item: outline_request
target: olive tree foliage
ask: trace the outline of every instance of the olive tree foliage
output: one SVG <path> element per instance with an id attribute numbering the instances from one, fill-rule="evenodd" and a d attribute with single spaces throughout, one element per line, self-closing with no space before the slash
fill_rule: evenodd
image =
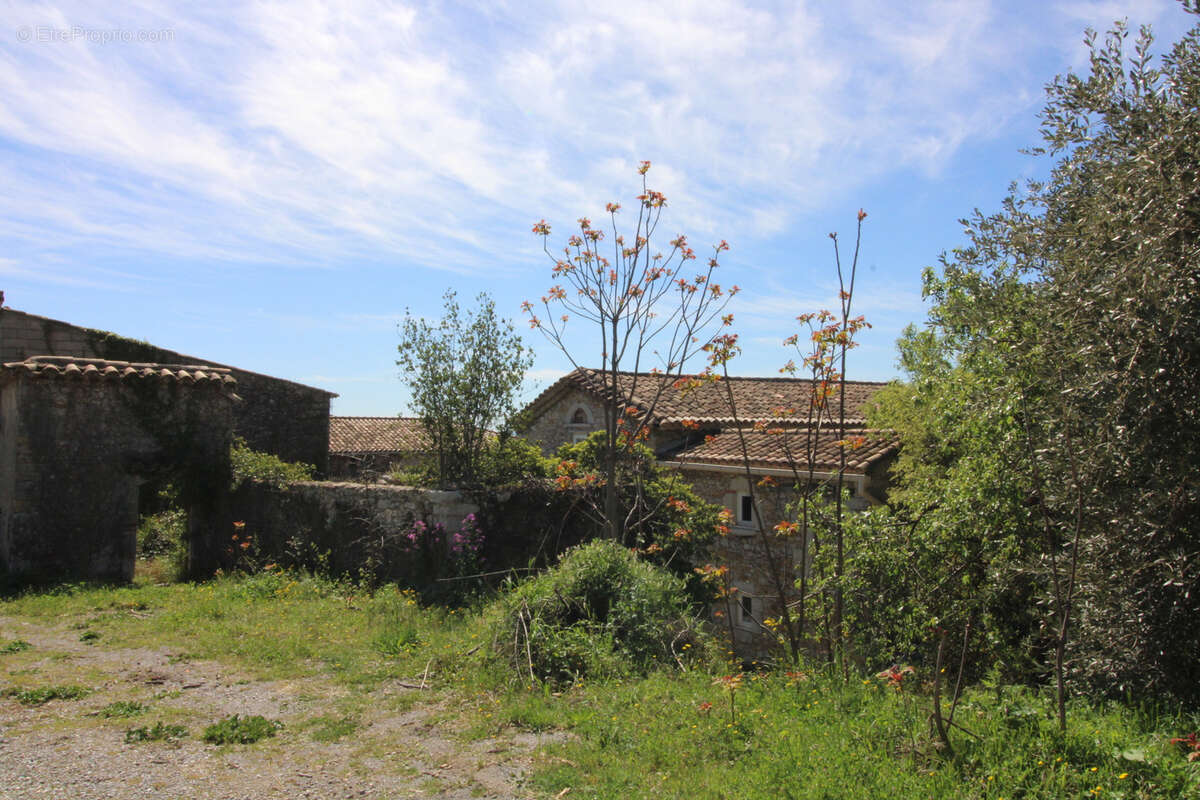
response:
<path id="1" fill-rule="evenodd" d="M 484 292 L 477 297 L 478 310 L 461 310 L 454 291 L 444 293 L 444 316 L 435 324 L 409 314 L 401 324 L 397 364 L 411 393 L 410 406 L 426 431 L 433 453 L 437 484 L 474 486 L 483 476 L 487 448 L 503 446 L 509 420 L 517 413 L 517 399 L 525 372 L 532 364 L 532 351 L 523 344 L 510 321 L 497 319 L 493 300 Z"/>
<path id="2" fill-rule="evenodd" d="M 911 379 L 886 398 L 883 421 L 903 434 L 896 497 L 911 517 L 912 566 L 930 565 L 920 583 L 925 614 L 983 626 L 991 655 L 1025 676 L 1051 678 L 1058 688 L 1060 725 L 1065 726 L 1064 694 L 1068 684 L 1113 694 L 1166 693 L 1193 703 L 1200 699 L 1200 527 L 1200 240 L 1200 27 L 1194 27 L 1158 61 L 1151 56 L 1152 35 L 1144 28 L 1131 45 L 1126 27 L 1120 23 L 1102 39 L 1089 31 L 1090 66 L 1083 74 L 1066 74 L 1049 84 L 1036 156 L 1054 160 L 1048 179 L 1012 187 L 999 212 L 962 221 L 970 244 L 943 257 L 940 271 L 926 270 L 924 291 L 932 306 L 923 329 L 909 328 L 901 342 L 901 363 Z"/>
<path id="3" fill-rule="evenodd" d="M 604 414 L 604 514 L 608 538 L 623 540 L 626 526 L 637 516 L 636 506 L 622 507 L 617 479 L 621 460 L 637 459 L 637 444 L 646 440 L 656 404 L 673 383 L 668 378 L 683 379 L 687 364 L 711 338 L 715 328 L 731 324 L 732 316 L 721 313 L 739 287 L 724 288 L 713 280 L 720 253 L 729 247 L 721 240 L 703 266 L 690 267 L 698 258 L 683 234 L 677 235 L 661 250 L 659 224 L 668 199 L 646 183 L 651 162 L 643 161 L 638 169 L 642 182 L 629 238 L 619 231 L 620 203 L 607 203 L 608 226 L 594 226 L 589 218 L 578 219 L 578 233 L 572 234 L 558 255 L 549 249 L 550 225 L 542 219 L 531 230 L 543 238 L 543 250 L 553 263 L 552 274 L 557 282 L 540 298 L 541 316 L 530 301 L 522 304 L 532 329 L 538 330 L 567 357 L 574 368 L 591 367 L 598 356 Z M 596 350 L 574 351 L 566 338 L 569 326 L 587 326 L 596 336 Z M 641 408 L 631 406 L 635 395 L 644 401 Z M 627 382 L 621 375 L 622 370 L 634 373 Z M 648 378 L 638 374 L 644 370 L 655 374 Z"/>

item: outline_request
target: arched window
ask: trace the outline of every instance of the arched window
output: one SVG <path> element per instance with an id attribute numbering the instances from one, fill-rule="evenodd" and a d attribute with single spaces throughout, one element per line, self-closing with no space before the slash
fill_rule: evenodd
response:
<path id="1" fill-rule="evenodd" d="M 589 424 L 590 420 L 586 411 L 582 406 L 575 409 L 571 418 L 571 424 Z"/>

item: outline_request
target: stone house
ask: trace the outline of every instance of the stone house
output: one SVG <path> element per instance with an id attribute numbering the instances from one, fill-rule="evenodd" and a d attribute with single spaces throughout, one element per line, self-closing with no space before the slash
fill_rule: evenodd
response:
<path id="1" fill-rule="evenodd" d="M 774 537 L 773 526 L 787 518 L 787 505 L 798 497 L 794 488 L 809 481 L 827 484 L 836 477 L 843 448 L 838 442 L 847 441 L 844 478 L 854 510 L 886 501 L 889 469 L 899 444 L 894 434 L 870 429 L 864 412 L 874 394 L 887 384 L 878 382 L 848 381 L 845 386 L 846 440 L 825 414 L 819 422 L 808 417 L 814 391 L 811 381 L 784 377 L 738 377 L 689 385 L 656 374 L 623 372 L 619 375 L 621 407 L 634 407 L 649 423 L 648 443 L 661 465 L 676 470 L 705 499 L 728 509 L 734 521 L 729 534 L 718 541 L 714 558 L 729 568 L 730 581 L 737 590 L 728 610 L 740 652 L 750 655 L 763 649 L 761 620 L 778 612 L 778 594 L 765 567 L 768 556 L 758 522 L 769 533 L 769 545 L 778 559 L 799 569 L 799 538 Z M 526 411 L 530 421 L 524 435 L 550 453 L 563 443 L 578 441 L 604 426 L 605 385 L 596 370 L 576 369 L 556 382 L 531 402 Z M 836 393 L 826 402 L 835 411 L 841 402 Z"/>
<path id="2" fill-rule="evenodd" d="M 427 435 L 419 419 L 410 417 L 331 416 L 329 422 L 329 477 L 334 480 L 351 479 L 384 473 L 394 468 L 416 466 L 423 455 L 429 452 L 430 446 Z"/>

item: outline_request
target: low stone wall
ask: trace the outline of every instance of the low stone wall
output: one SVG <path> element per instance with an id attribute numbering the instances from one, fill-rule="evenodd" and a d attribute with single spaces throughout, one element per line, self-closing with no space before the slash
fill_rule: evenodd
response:
<path id="1" fill-rule="evenodd" d="M 233 557 L 247 536 L 252 538 L 254 551 L 260 560 L 298 566 L 320 566 L 336 574 L 353 574 L 366 567 L 382 578 L 412 577 L 415 571 L 437 570 L 437 564 L 412 564 L 413 553 L 398 540 L 419 520 L 431 526 L 441 523 L 449 533 L 458 531 L 466 515 L 478 512 L 477 504 L 459 492 L 373 484 L 303 481 L 282 487 L 256 482 L 243 483 L 232 496 L 232 518 L 243 525 L 231 532 L 226 548 Z"/>

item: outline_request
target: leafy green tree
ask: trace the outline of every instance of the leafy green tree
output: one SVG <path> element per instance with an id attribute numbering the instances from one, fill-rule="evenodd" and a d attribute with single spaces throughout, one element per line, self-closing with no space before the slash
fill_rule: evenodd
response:
<path id="1" fill-rule="evenodd" d="M 411 392 L 410 406 L 419 418 L 432 446 L 438 485 L 473 485 L 481 479 L 481 467 L 489 441 L 495 439 L 495 429 L 506 425 L 517 410 L 517 396 L 526 370 L 532 364 L 532 351 L 524 345 L 509 321 L 497 319 L 493 300 L 484 292 L 477 297 L 478 310 L 462 312 L 454 291 L 447 291 L 444 296 L 444 317 L 435 325 L 409 314 L 401 325 L 398 363 L 402 378 Z"/>
<path id="2" fill-rule="evenodd" d="M 1043 146 L 1031 152 L 1055 160 L 1049 179 L 1012 188 L 999 213 L 963 220 L 970 243 L 943 258 L 941 273 L 926 271 L 925 294 L 933 303 L 925 329 L 909 329 L 901 343 L 901 361 L 912 380 L 891 398 L 887 423 L 903 432 L 898 496 L 912 515 L 925 545 L 968 574 L 967 590 L 939 597 L 993 616 L 992 641 L 1024 642 L 1025 652 L 1044 654 L 1058 689 L 1060 726 L 1066 725 L 1064 697 L 1067 681 L 1113 693 L 1165 692 L 1192 702 L 1200 700 L 1200 676 L 1194 656 L 1200 633 L 1200 480 L 1200 208 L 1200 27 L 1194 27 L 1155 65 L 1150 32 L 1144 28 L 1129 53 L 1127 28 L 1120 23 L 1102 40 L 1089 31 L 1089 69 L 1051 82 L 1042 121 Z M 1006 620 L 1001 612 L 1009 602 L 1019 611 Z"/>

